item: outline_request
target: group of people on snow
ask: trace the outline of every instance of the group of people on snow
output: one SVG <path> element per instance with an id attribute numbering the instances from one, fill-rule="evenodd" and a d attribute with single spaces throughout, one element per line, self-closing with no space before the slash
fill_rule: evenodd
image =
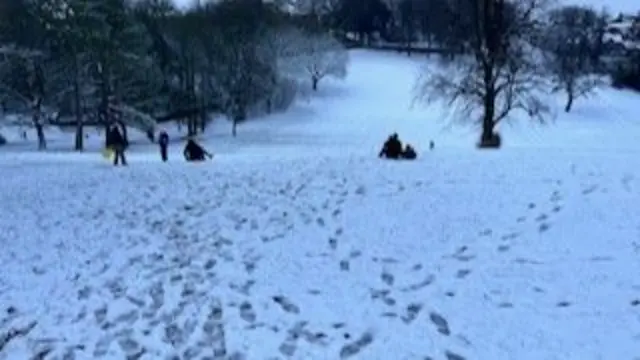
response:
<path id="1" fill-rule="evenodd" d="M 126 167 L 127 163 L 125 153 L 128 146 L 127 141 L 120 128 L 116 123 L 108 128 L 106 138 L 106 147 L 113 152 L 113 162 L 114 166 L 122 165 Z M 203 161 L 207 158 L 211 159 L 214 156 L 206 150 L 192 138 L 189 138 L 184 148 L 183 153 L 185 160 L 189 162 L 194 162 Z M 163 162 L 168 162 L 168 152 L 170 139 L 166 131 L 163 130 L 159 133 L 158 142 L 160 150 L 160 155 Z"/>
<path id="2" fill-rule="evenodd" d="M 403 145 L 399 138 L 398 134 L 396 133 L 390 135 L 384 143 L 379 154 L 379 158 L 413 160 L 417 158 L 417 154 L 414 148 L 409 144 Z M 128 146 L 127 140 L 121 131 L 119 125 L 115 124 L 108 128 L 106 145 L 113 153 L 113 164 L 116 166 L 121 165 L 126 166 L 127 162 L 125 152 Z M 206 150 L 192 138 L 189 138 L 183 150 L 183 154 L 186 161 L 193 162 L 205 161 L 208 157 L 210 160 L 214 156 Z M 160 155 L 163 162 L 168 162 L 168 150 L 170 141 L 168 133 L 164 130 L 159 133 L 158 142 L 160 150 Z M 433 151 L 434 145 L 432 140 L 430 147 Z"/>
<path id="3" fill-rule="evenodd" d="M 384 143 L 379 155 L 380 158 L 395 159 L 402 159 L 413 160 L 417 158 L 417 154 L 414 148 L 410 144 L 406 144 L 403 149 L 402 143 L 399 138 L 397 133 L 394 133 L 388 137 L 388 138 Z"/>

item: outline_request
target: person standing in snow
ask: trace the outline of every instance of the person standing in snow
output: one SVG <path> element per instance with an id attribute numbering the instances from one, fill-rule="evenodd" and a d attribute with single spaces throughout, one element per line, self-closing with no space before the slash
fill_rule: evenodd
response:
<path id="1" fill-rule="evenodd" d="M 161 157 L 163 162 L 167 162 L 168 160 L 168 151 L 169 137 L 166 131 L 165 132 L 164 130 L 160 132 L 158 141 L 160 148 Z"/>
<path id="2" fill-rule="evenodd" d="M 114 123 L 109 127 L 107 135 L 107 147 L 112 149 L 114 153 L 114 166 L 118 166 L 120 162 L 125 167 L 127 163 L 125 155 L 126 143 L 124 137 L 121 132 L 117 123 Z"/>

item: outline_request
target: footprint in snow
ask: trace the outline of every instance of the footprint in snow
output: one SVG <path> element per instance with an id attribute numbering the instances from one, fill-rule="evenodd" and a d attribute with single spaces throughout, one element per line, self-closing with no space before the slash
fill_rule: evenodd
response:
<path id="1" fill-rule="evenodd" d="M 516 232 L 512 232 L 514 233 L 509 233 L 502 236 L 501 239 L 502 240 L 506 241 L 509 240 L 513 240 L 518 238 L 520 234 Z"/>
<path id="2" fill-rule="evenodd" d="M 456 272 L 456 278 L 461 279 L 465 278 L 465 277 L 471 273 L 471 270 L 467 269 L 461 269 Z"/>
<path id="3" fill-rule="evenodd" d="M 559 191 L 554 191 L 551 196 L 550 199 L 551 201 L 555 203 L 560 201 L 562 200 L 562 196 L 561 196 Z"/>
<path id="4" fill-rule="evenodd" d="M 466 360 L 466 358 L 460 355 L 447 350 L 445 353 L 446 360 Z"/>
<path id="5" fill-rule="evenodd" d="M 343 271 L 349 271 L 350 269 L 350 264 L 348 260 L 341 260 L 339 264 L 340 266 L 340 270 Z"/>
<path id="6" fill-rule="evenodd" d="M 97 341 L 94 347 L 93 354 L 93 358 L 100 358 L 106 356 L 109 351 L 109 349 L 114 339 L 113 340 L 113 335 L 105 335 Z"/>
<path id="7" fill-rule="evenodd" d="M 297 322 L 292 328 L 288 330 L 288 334 L 282 344 L 278 347 L 278 351 L 282 354 L 287 357 L 292 357 L 297 350 L 298 341 L 300 337 L 306 323 L 304 322 Z"/>
<path id="8" fill-rule="evenodd" d="M 431 312 L 429 316 L 430 319 L 432 323 L 436 326 L 436 330 L 440 333 L 448 337 L 451 333 L 448 322 L 443 316 L 435 312 Z"/>
<path id="9" fill-rule="evenodd" d="M 500 308 L 505 309 L 513 308 L 515 306 L 510 302 L 502 302 L 498 304 L 499 309 Z"/>
<path id="10" fill-rule="evenodd" d="M 423 308 L 423 305 L 418 303 L 413 303 L 409 305 L 408 305 L 406 309 L 406 312 L 402 319 L 406 324 L 410 324 L 412 322 L 416 319 Z"/>
<path id="11" fill-rule="evenodd" d="M 281 295 L 273 296 L 272 300 L 281 307 L 283 311 L 288 312 L 286 313 L 299 314 L 300 312 L 300 308 L 287 298 Z"/>
<path id="12" fill-rule="evenodd" d="M 126 359 L 129 360 L 139 359 L 146 353 L 146 349 L 137 341 L 130 336 L 132 334 L 127 334 L 120 337 L 117 341 L 119 346 L 126 355 Z"/>
<path id="13" fill-rule="evenodd" d="M 429 274 L 421 281 L 417 283 L 413 284 L 410 285 L 401 289 L 402 292 L 412 292 L 417 291 L 428 286 L 434 282 L 435 281 L 435 277 L 433 274 Z"/>
<path id="14" fill-rule="evenodd" d="M 544 221 L 548 219 L 548 216 L 545 214 L 544 213 L 540 214 L 538 217 L 537 216 L 535 220 L 538 222 L 540 222 Z"/>
<path id="15" fill-rule="evenodd" d="M 492 235 L 493 232 L 492 229 L 485 229 L 481 231 L 479 235 L 482 236 L 488 236 Z"/>
<path id="16" fill-rule="evenodd" d="M 202 341 L 212 348 L 214 358 L 224 358 L 227 354 L 226 335 L 224 325 L 222 321 L 223 315 L 223 310 L 222 305 L 219 299 L 214 299 L 210 305 L 209 313 L 208 313 L 202 326 Z"/>
<path id="17" fill-rule="evenodd" d="M 99 325 L 103 325 L 106 320 L 108 311 L 108 305 L 104 305 L 93 311 L 95 312 L 94 313 L 94 318 L 97 324 Z"/>
<path id="18" fill-rule="evenodd" d="M 362 335 L 356 340 L 343 346 L 340 351 L 339 355 L 341 359 L 346 359 L 355 356 L 363 350 L 369 345 L 373 342 L 374 338 L 372 332 L 367 332 Z"/>
<path id="19" fill-rule="evenodd" d="M 387 286 L 392 287 L 394 284 L 394 280 L 395 280 L 394 276 L 390 273 L 385 271 L 383 271 L 381 275 L 381 279 Z"/>
<path id="20" fill-rule="evenodd" d="M 256 313 L 251 304 L 250 302 L 244 301 L 239 307 L 240 317 L 245 321 L 251 323 L 255 322 L 257 317 Z"/>

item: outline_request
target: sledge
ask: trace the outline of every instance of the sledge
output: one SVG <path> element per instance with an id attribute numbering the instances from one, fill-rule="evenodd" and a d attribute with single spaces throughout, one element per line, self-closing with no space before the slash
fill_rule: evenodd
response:
<path id="1" fill-rule="evenodd" d="M 112 148 L 110 147 L 105 147 L 102 151 L 102 156 L 107 160 L 112 160 L 114 155 L 114 152 Z"/>

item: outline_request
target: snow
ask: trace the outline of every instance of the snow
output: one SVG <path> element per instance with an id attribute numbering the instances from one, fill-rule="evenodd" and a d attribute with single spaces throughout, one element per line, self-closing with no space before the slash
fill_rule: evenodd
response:
<path id="1" fill-rule="evenodd" d="M 640 126 L 636 114 L 638 95 L 604 88 L 594 99 L 578 101 L 572 114 L 559 113 L 552 123 L 538 127 L 520 121 L 501 129 L 507 146 L 499 152 L 479 151 L 472 146 L 478 132 L 471 128 L 447 126 L 439 109 L 411 105 L 413 80 L 426 59 L 365 51 L 351 51 L 351 73 L 344 83 L 321 82 L 319 93 L 287 112 L 241 125 L 237 139 L 231 138 L 228 122 L 216 121 L 203 141 L 216 155 L 212 163 L 185 164 L 178 158 L 181 148 L 176 129 L 169 128 L 175 140 L 169 163 L 160 163 L 157 150 L 136 133 L 126 168 L 113 168 L 99 155 L 101 137 L 91 133 L 86 154 L 70 153 L 73 134 L 47 129 L 52 151 L 45 154 L 32 150 L 36 144 L 16 138 L 17 130 L 3 131 L 13 143 L 0 149 L 0 165 L 4 176 L 0 196 L 0 359 L 28 359 L 38 352 L 50 355 L 46 359 L 251 359 L 600 359 L 621 359 L 640 352 L 638 309 L 640 305 L 640 224 L 636 217 L 640 186 L 638 167 Z M 386 162 L 375 158 L 381 142 L 393 130 L 423 151 L 415 162 Z M 427 150 L 432 138 L 437 148 Z"/>

